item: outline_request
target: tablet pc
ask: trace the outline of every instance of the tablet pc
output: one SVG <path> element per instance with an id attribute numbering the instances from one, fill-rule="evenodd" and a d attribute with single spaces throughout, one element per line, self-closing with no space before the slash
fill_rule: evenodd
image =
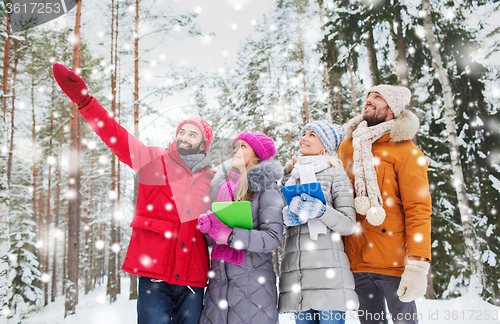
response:
<path id="1" fill-rule="evenodd" d="M 323 204 L 326 204 L 326 200 L 320 184 L 319 182 L 314 182 L 310 183 L 295 185 L 285 186 L 281 188 L 282 193 L 285 199 L 288 206 L 293 197 L 302 193 L 305 193 L 322 201 Z"/>
<path id="2" fill-rule="evenodd" d="M 253 229 L 253 222 L 252 218 L 251 205 L 249 201 L 238 201 L 236 202 L 216 202 L 212 203 L 212 212 L 225 224 L 230 228 L 239 227 L 247 229 Z M 218 242 L 216 244 L 224 244 Z"/>

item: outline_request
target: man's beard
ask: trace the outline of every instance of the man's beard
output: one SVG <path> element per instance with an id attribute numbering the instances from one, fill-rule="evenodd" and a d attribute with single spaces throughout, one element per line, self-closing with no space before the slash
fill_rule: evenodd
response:
<path id="1" fill-rule="evenodd" d="M 176 146 L 179 152 L 179 154 L 186 155 L 195 154 L 199 153 L 201 143 L 197 145 L 199 146 L 193 147 L 193 145 L 186 142 L 183 142 L 178 140 L 177 142 L 176 140 Z M 188 149 L 180 148 L 179 145 L 181 143 L 189 145 L 189 147 Z"/>
<path id="2" fill-rule="evenodd" d="M 369 127 L 377 125 L 383 122 L 384 122 L 388 115 L 388 111 L 386 111 L 386 114 L 382 116 L 377 114 L 377 110 L 372 111 L 372 114 L 368 115 L 364 114 L 363 117 L 366 122 L 367 120 L 367 123 Z"/>

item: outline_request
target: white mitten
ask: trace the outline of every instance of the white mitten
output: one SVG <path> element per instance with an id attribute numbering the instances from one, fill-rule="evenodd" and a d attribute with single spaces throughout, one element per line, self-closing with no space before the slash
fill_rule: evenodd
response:
<path id="1" fill-rule="evenodd" d="M 424 295 L 426 291 L 427 287 L 427 274 L 430 267 L 430 263 L 425 261 L 413 260 L 409 260 L 401 277 L 401 281 L 398 289 L 397 294 L 402 302 L 410 302 Z"/>

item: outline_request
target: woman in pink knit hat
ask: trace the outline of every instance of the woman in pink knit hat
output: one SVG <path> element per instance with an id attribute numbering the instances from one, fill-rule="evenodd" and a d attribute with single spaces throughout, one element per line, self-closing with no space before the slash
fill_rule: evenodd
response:
<path id="1" fill-rule="evenodd" d="M 282 177 L 282 168 L 279 162 L 271 159 L 276 153 L 273 140 L 264 134 L 244 132 L 235 137 L 233 144 L 233 151 L 231 162 L 224 163 L 211 182 L 212 201 L 222 202 L 231 201 L 249 201 L 251 205 L 253 229 L 230 228 L 218 219 L 216 215 L 209 211 L 198 219 L 200 230 L 206 234 L 207 240 L 226 243 L 220 245 L 214 244 L 211 256 L 212 261 L 208 287 L 206 293 L 200 323 L 278 323 L 276 277 L 273 267 L 271 252 L 281 243 L 283 229 L 281 211 L 285 205 L 276 182 Z"/>

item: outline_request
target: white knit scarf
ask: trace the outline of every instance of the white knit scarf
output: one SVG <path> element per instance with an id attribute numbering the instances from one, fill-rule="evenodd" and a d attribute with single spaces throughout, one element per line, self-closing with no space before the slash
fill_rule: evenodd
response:
<path id="1" fill-rule="evenodd" d="M 285 185 L 293 185 L 297 184 L 299 179 L 301 183 L 305 183 L 316 182 L 315 174 L 326 169 L 331 166 L 329 160 L 323 155 L 318 155 L 310 156 L 298 155 L 298 162 L 294 166 L 294 168 L 291 173 L 291 176 L 288 180 Z"/>
<path id="2" fill-rule="evenodd" d="M 385 212 L 383 208 L 383 201 L 381 196 L 373 161 L 372 144 L 390 131 L 394 124 L 394 119 L 368 128 L 367 121 L 361 122 L 353 133 L 353 156 L 356 200 L 355 198 L 355 208 L 358 213 L 366 216 L 367 221 L 376 226 L 381 225 L 385 218 Z"/>
<path id="3" fill-rule="evenodd" d="M 294 168 L 291 173 L 291 176 L 288 180 L 285 185 L 293 185 L 297 184 L 299 179 L 301 184 L 316 182 L 316 178 L 315 174 L 331 167 L 329 160 L 325 156 L 321 155 L 308 156 L 298 155 L 298 162 L 294 166 Z M 326 227 L 318 218 L 308 219 L 308 226 L 311 240 L 317 240 L 319 234 L 327 234 L 327 229 Z"/>

